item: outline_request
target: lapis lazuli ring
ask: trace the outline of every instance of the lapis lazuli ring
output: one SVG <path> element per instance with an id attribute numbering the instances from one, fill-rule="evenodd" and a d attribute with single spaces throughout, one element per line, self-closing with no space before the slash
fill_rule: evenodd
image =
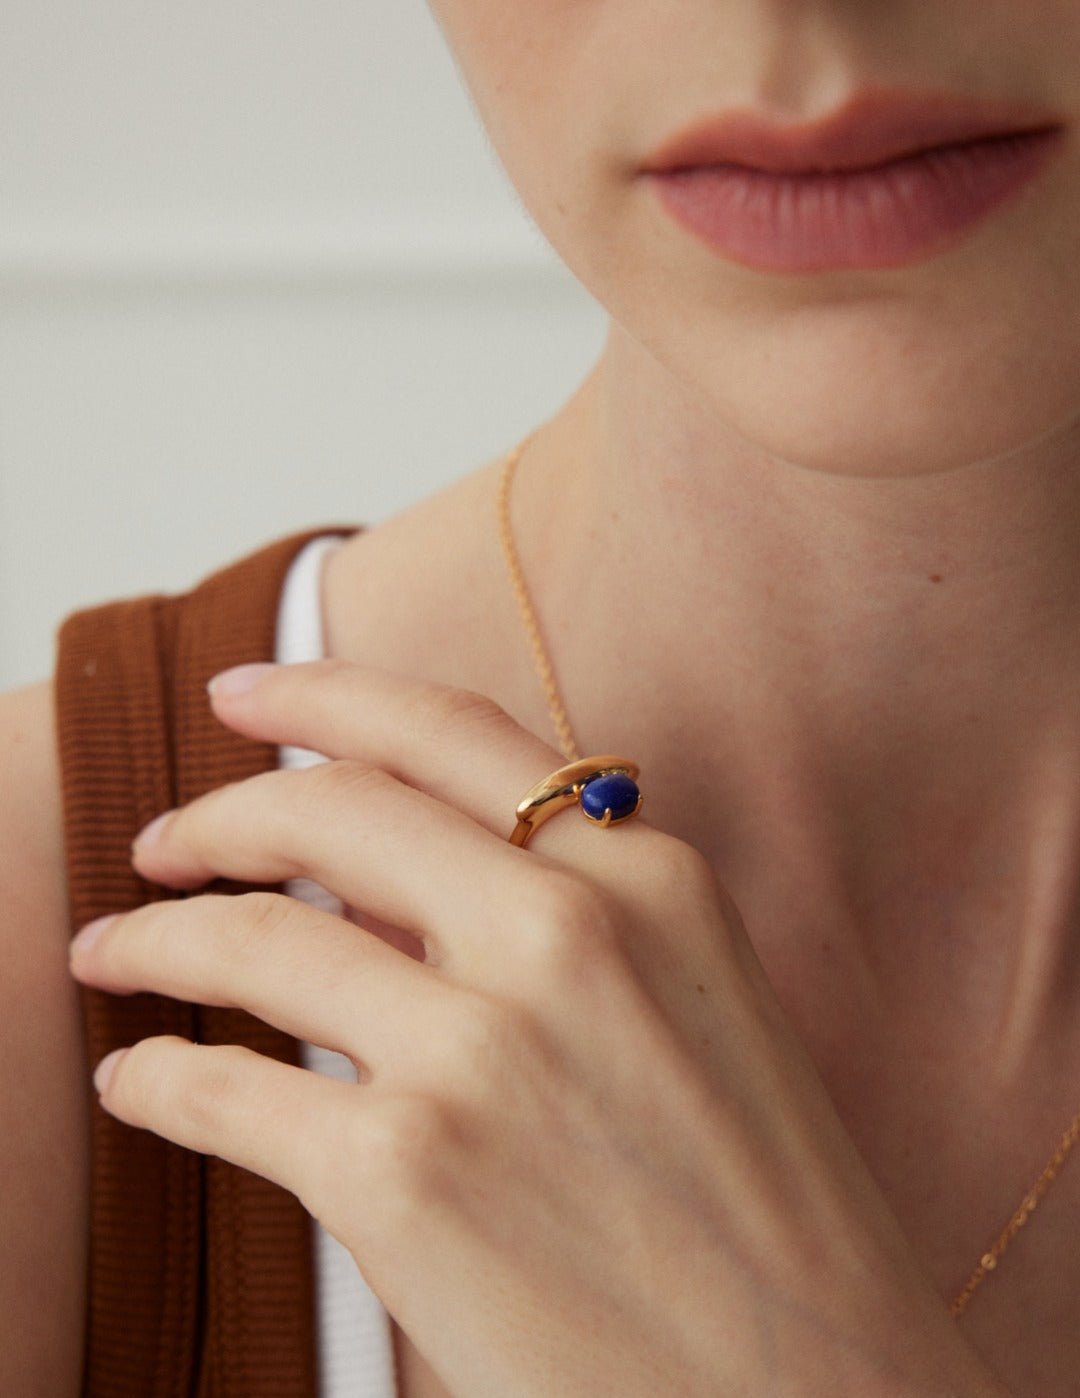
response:
<path id="1" fill-rule="evenodd" d="M 557 770 L 529 789 L 516 808 L 517 823 L 508 841 L 512 844 L 523 848 L 534 830 L 552 815 L 573 804 L 579 805 L 582 813 L 590 822 L 605 827 L 632 818 L 640 811 L 644 799 L 635 780 L 639 774 L 639 766 L 628 760 L 610 754 L 581 759 Z"/>

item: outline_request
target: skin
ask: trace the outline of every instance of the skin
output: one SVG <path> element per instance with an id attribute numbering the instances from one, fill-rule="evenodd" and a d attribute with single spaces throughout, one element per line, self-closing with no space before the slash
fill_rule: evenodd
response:
<path id="1" fill-rule="evenodd" d="M 515 484 L 515 532 L 583 751 L 626 751 L 648 775 L 648 821 L 588 843 L 561 817 L 529 848 L 605 889 L 605 987 L 640 971 L 648 1002 L 609 1021 L 627 1068 L 661 1023 L 684 1045 L 664 1069 L 675 1101 L 703 1082 L 756 1099 L 766 1065 L 779 1065 L 784 1113 L 742 1122 L 749 1151 L 801 1120 L 807 1195 L 760 1190 L 761 1229 L 745 1238 L 761 1305 L 734 1301 L 736 1238 L 722 1225 L 723 1200 L 754 1182 L 716 1169 L 733 1127 L 703 1104 L 663 1120 L 695 1173 L 711 1248 L 689 1254 L 688 1291 L 661 1264 L 688 1221 L 666 1214 L 647 1270 L 624 1264 L 598 1275 L 594 1250 L 552 1270 L 539 1250 L 505 1283 L 540 1340 L 528 1373 L 510 1316 L 470 1292 L 453 1331 L 439 1320 L 454 1285 L 424 1287 L 424 1257 L 386 1245 L 376 1264 L 401 1321 L 453 1392 L 657 1391 L 652 1357 L 681 1349 L 690 1392 L 930 1392 L 947 1371 L 962 1394 L 993 1382 L 938 1309 L 1038 1173 L 1077 1105 L 1080 893 L 1080 569 L 1080 473 L 1075 470 L 1080 383 L 1080 159 L 1076 139 L 1080 13 L 1065 0 L 850 5 L 686 2 L 665 15 L 643 0 L 436 1 L 435 10 L 494 144 L 533 219 L 613 319 L 596 369 L 531 442 Z M 695 117 L 737 103 L 808 119 L 873 81 L 1022 99 L 1071 124 L 1067 144 L 1035 186 L 956 245 L 903 269 L 791 277 L 758 273 L 720 260 L 670 223 L 634 172 L 656 144 Z M 494 486 L 494 464 L 449 494 L 336 554 L 325 594 L 331 654 L 382 659 L 497 698 L 522 724 L 461 738 L 439 801 L 490 830 L 557 754 L 531 747 L 547 721 L 526 661 L 501 658 L 516 622 L 492 542 L 472 542 Z M 1066 1171 L 1010 1262 L 1010 1288 L 982 1301 L 967 1334 L 1039 1394 L 1068 1393 L 1078 1361 L 1052 1297 L 1080 1286 L 1066 1243 L 1080 1222 L 1074 1178 Z M 232 870 L 259 877 L 303 832 L 279 787 L 192 811 L 142 867 L 161 881 Z M 234 1158 L 245 1087 L 207 1111 L 191 1053 L 174 1042 L 123 1060 L 102 1105 L 181 1140 L 185 1099 L 215 1128 L 190 1144 Z M 824 1262 L 829 1308 L 809 1328 L 783 1302 L 791 1277 L 767 1266 L 768 1240 L 793 1239 Z M 350 666 L 355 690 L 308 745 L 366 767 L 409 760 L 349 727 L 372 673 Z M 173 974 L 195 999 L 198 968 L 143 958 L 121 922 L 103 940 L 105 976 L 130 988 Z M 723 882 L 673 919 L 660 838 L 697 853 Z M 443 1178 L 419 1182 L 448 1214 L 445 1257 L 504 1265 Z M 267 1143 L 262 1163 L 293 1181 L 367 1263 L 375 1240 Z M 596 1176 L 563 1156 L 536 1165 L 560 1221 L 597 1193 Z M 581 1013 L 548 1024 L 575 1070 L 540 1078 L 560 1100 L 587 1077 Z M 718 989 L 709 1013 L 659 965 L 688 947 L 706 958 Z M 596 1313 L 598 1296 L 635 1315 L 643 1270 L 658 1322 L 643 1349 Z M 467 605 L 489 622 L 468 663 L 430 649 L 440 618 L 454 635 Z M 481 1151 L 476 1171 L 517 1239 L 536 1224 Z M 495 731 L 511 734 L 483 798 L 459 786 Z M 519 859 L 491 882 L 491 906 L 511 915 L 524 904 Z M 672 1177 L 656 1170 L 650 1195 L 633 1172 L 607 1170 L 622 1201 L 666 1198 Z M 711 1054 L 731 996 L 746 1009 L 739 1054 Z M 876 1280 L 864 1297 L 834 1236 L 865 1248 Z M 303 739 L 316 685 L 296 693 L 281 740 Z M 393 577 L 380 637 L 356 600 Z M 253 736 L 277 733 L 272 709 L 220 714 Z M 149 1081 L 176 1081 L 177 1116 L 151 1116 Z M 613 1120 L 607 1142 L 640 1141 L 640 1102 Z M 214 966 L 246 927 L 208 918 Z M 716 1315 L 738 1315 L 741 1342 L 711 1350 Z M 311 845 L 331 888 L 352 878 L 347 862 Z M 490 1083 L 486 1141 L 515 1113 Z M 551 1125 L 538 1114 L 511 1147 L 523 1160 Z M 448 1086 L 421 1060 L 410 1067 L 444 1108 Z M 582 909 L 556 919 L 586 957 Z M 594 1332 L 610 1337 L 611 1369 L 592 1372 Z M 455 1115 L 443 1113 L 437 1138 L 452 1160 Z M 474 963 L 472 987 L 513 970 Z M 148 917 L 197 918 L 198 899 Z M 558 985 L 569 995 L 582 963 L 571 959 Z M 572 1297 L 573 1327 L 560 1321 L 557 1296 Z M 401 557 L 426 560 L 399 584 Z M 928 1364 L 904 1371 L 897 1346 Z M 317 955 L 322 927 L 301 920 Z M 252 995 L 270 992 L 244 963 Z M 864 1177 L 843 1142 L 873 1166 Z M 388 901 L 382 919 L 409 919 Z"/>
<path id="2" fill-rule="evenodd" d="M 358 908 L 419 938 L 427 959 L 405 957 L 371 931 L 274 893 L 172 899 L 92 923 L 71 945 L 74 976 L 120 995 L 149 989 L 210 1004 L 239 1004 L 291 1033 L 345 1053 L 358 1068 L 358 1086 L 327 1079 L 238 1047 L 196 1045 L 170 1035 L 111 1053 L 94 1075 L 104 1109 L 193 1149 L 219 1155 L 288 1187 L 345 1246 L 451 1394 L 656 1394 L 674 1381 L 680 1394 L 861 1392 L 872 1396 L 1006 1393 L 961 1338 L 851 1141 L 769 985 L 736 912 L 703 855 L 638 818 L 605 831 L 557 819 L 544 824 L 524 851 L 506 842 L 503 811 L 533 771 L 561 766 L 556 753 L 483 696 L 344 661 L 305 665 L 242 667 L 248 688 L 213 692 L 215 714 L 244 735 L 316 749 L 332 760 L 306 772 L 270 772 L 211 791 L 143 832 L 133 850 L 137 869 L 155 882 L 191 890 L 219 875 L 278 883 L 302 870 Z"/>
<path id="3" fill-rule="evenodd" d="M 584 727 L 620 707 L 633 716 L 633 749 L 672 781 L 688 744 L 706 775 L 712 847 L 734 892 L 761 907 L 760 883 L 787 869 L 822 912 L 833 946 L 874 981 L 884 1011 L 920 1002 L 934 1019 L 947 1003 L 965 1043 L 975 1024 L 987 1065 L 1010 1079 L 1075 1004 L 1080 847 L 1080 733 L 1074 696 L 1080 671 L 1079 471 L 1080 351 L 1080 155 L 1075 134 L 1037 186 L 954 248 L 903 269 L 790 276 L 761 274 L 716 257 L 671 223 L 634 172 L 659 142 L 700 114 L 743 102 L 797 121 L 835 106 L 854 87 L 876 81 L 1027 100 L 1070 123 L 1078 118 L 1080 10 L 1061 0 L 874 6 L 683 3 L 663 16 L 643 0 L 508 6 L 495 0 L 437 0 L 434 6 L 495 146 L 532 217 L 613 319 L 608 343 L 594 374 L 539 438 L 518 472 L 519 543 L 527 576 L 542 580 L 541 612 Z M 790 935 L 779 907 L 762 937 Z M 996 970 L 970 985 L 972 960 Z M 666 733 L 691 735 L 674 752 Z M 589 546 L 598 519 L 604 547 Z"/>

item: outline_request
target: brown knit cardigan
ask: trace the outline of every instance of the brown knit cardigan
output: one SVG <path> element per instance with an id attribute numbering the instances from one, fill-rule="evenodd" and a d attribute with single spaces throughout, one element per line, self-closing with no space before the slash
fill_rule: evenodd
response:
<path id="1" fill-rule="evenodd" d="M 92 1121 L 90 1224 L 83 1398 L 318 1398 L 312 1219 L 293 1194 L 237 1166 L 181 1148 L 151 1133 L 119 1122 L 99 1107 L 88 1071 L 111 1049 L 166 1032 L 204 1043 L 239 1043 L 286 1063 L 299 1063 L 297 1040 L 241 1010 L 193 1005 L 148 992 L 121 997 L 81 985 Z M 73 613 L 57 633 L 56 702 L 72 931 L 102 914 L 181 894 L 144 881 L 130 866 L 130 842 L 148 819 L 213 788 L 275 767 L 276 748 L 238 736 L 215 720 L 204 690 L 208 677 L 233 664 L 274 658 L 277 605 L 286 572 L 298 550 L 317 534 L 352 534 L 356 526 L 329 526 L 279 540 L 217 572 L 184 595 L 139 597 Z M 234 892 L 242 886 L 219 879 L 209 889 Z"/>

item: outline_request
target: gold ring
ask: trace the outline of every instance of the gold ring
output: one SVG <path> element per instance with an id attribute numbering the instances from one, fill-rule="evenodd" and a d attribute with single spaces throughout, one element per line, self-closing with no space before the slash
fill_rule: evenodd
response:
<path id="1" fill-rule="evenodd" d="M 576 803 L 590 823 L 605 827 L 630 819 L 640 811 L 644 799 L 635 781 L 640 768 L 631 761 L 611 755 L 601 755 L 581 759 L 557 770 L 533 786 L 516 807 L 517 822 L 508 842 L 523 848 L 535 829 L 557 812 Z"/>

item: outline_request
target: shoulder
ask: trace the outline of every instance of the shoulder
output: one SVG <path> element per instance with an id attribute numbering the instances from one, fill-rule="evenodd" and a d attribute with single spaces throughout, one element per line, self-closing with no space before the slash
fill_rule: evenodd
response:
<path id="1" fill-rule="evenodd" d="M 325 567 L 326 654 L 341 659 L 358 660 L 450 684 L 492 690 L 499 687 L 501 655 L 491 635 L 508 619 L 517 625 L 499 546 L 496 509 L 499 457 L 370 527 L 336 551 Z"/>
<path id="2" fill-rule="evenodd" d="M 0 858 L 10 863 L 16 850 L 24 856 L 16 866 L 28 876 L 63 875 L 62 842 L 60 823 L 59 774 L 55 737 L 52 679 L 0 694 L 0 790 L 3 794 L 0 817 L 5 823 L 5 838 L 0 848 Z"/>
<path id="3" fill-rule="evenodd" d="M 56 953 L 64 953 L 63 968 L 66 976 L 66 903 L 60 775 L 55 729 L 53 681 L 49 680 L 0 694 L 0 864 L 5 896 L 5 916 L 0 921 L 0 936 L 5 974 L 0 983 L 9 988 L 11 973 L 18 967 L 26 974 L 46 974 L 42 962 L 47 958 L 57 966 Z"/>
<path id="4" fill-rule="evenodd" d="M 81 1383 L 88 1175 L 88 1104 L 78 991 L 68 972 L 68 926 L 59 767 L 56 747 L 52 682 L 47 681 L 0 695 L 0 870 L 5 896 L 4 916 L 0 920 L 0 1121 L 0 1195 L 6 1202 L 0 1213 L 0 1392 L 44 1392 L 76 1395 Z"/>

